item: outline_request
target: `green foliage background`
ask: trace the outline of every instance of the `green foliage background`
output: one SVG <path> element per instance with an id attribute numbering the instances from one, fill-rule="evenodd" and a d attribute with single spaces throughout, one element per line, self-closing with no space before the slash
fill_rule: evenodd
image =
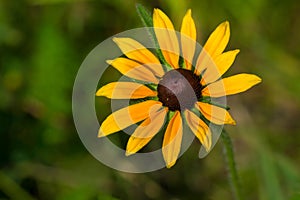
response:
<path id="1" fill-rule="evenodd" d="M 151 10 L 157 6 L 167 13 L 179 31 L 182 18 L 188 8 L 192 8 L 198 31 L 198 41 L 203 44 L 213 29 L 220 23 L 226 20 L 231 22 L 231 38 L 228 49 L 240 48 L 241 52 L 227 75 L 243 72 L 258 74 L 263 79 L 262 83 L 246 93 L 228 98 L 232 114 L 238 125 L 234 127 L 226 127 L 235 145 L 236 160 L 241 178 L 245 199 L 295 200 L 300 199 L 300 104 L 300 29 L 299 2 L 295 0 L 267 0 L 263 1 L 255 0 L 246 1 L 238 0 L 225 1 L 219 0 L 209 1 L 139 0 L 89 0 L 17 0 L 13 1 L 3 0 L 0 4 L 0 193 L 0 199 L 19 199 L 23 200 L 40 199 L 73 199 L 96 199 L 100 200 L 121 199 L 232 199 L 220 140 L 209 155 L 202 160 L 198 159 L 199 144 L 197 140 L 172 168 L 144 174 L 131 174 L 119 172 L 100 163 L 88 153 L 79 139 L 72 120 L 71 105 L 72 86 L 78 69 L 87 54 L 97 45 L 108 37 L 125 30 L 143 26 L 135 10 L 135 3 L 141 3 Z M 97 107 L 102 108 L 100 114 L 102 119 L 109 114 L 107 107 L 109 101 L 99 98 Z"/>

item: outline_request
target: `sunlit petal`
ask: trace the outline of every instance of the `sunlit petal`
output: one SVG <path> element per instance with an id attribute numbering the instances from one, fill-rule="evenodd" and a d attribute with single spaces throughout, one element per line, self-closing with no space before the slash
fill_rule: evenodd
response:
<path id="1" fill-rule="evenodd" d="M 149 143 L 152 138 L 157 134 L 162 127 L 165 122 L 165 117 L 167 112 L 167 108 L 165 108 L 158 111 L 155 110 L 155 112 L 150 112 L 150 117 L 148 118 L 139 125 L 135 131 L 131 136 L 128 141 L 126 149 L 126 155 L 128 156 L 135 153 L 145 146 L 145 145 Z"/>
<path id="2" fill-rule="evenodd" d="M 210 36 L 199 55 L 197 59 L 195 72 L 198 75 L 204 71 L 207 67 L 211 65 L 212 61 L 216 59 L 216 57 L 220 55 L 225 49 L 228 43 L 230 36 L 230 31 L 229 22 L 226 21 L 219 25 L 213 32 Z"/>
<path id="3" fill-rule="evenodd" d="M 231 95 L 243 92 L 249 89 L 255 85 L 261 82 L 261 78 L 255 75 L 251 74 L 240 74 L 232 76 L 220 80 L 209 85 L 202 90 L 202 96 L 220 97 L 228 95 Z"/>
<path id="4" fill-rule="evenodd" d="M 118 58 L 114 60 L 108 60 L 107 63 L 111 65 L 123 74 L 131 78 L 144 81 L 147 82 L 158 83 L 158 80 L 154 75 L 152 71 L 154 71 L 157 69 L 159 69 L 159 67 L 154 67 L 150 68 L 153 70 L 149 70 L 149 66 L 145 65 L 146 64 L 141 64 L 135 61 L 125 58 Z M 153 65 L 157 65 L 159 64 L 155 64 Z M 159 71 L 156 73 L 160 73 Z"/>
<path id="5" fill-rule="evenodd" d="M 191 9 L 189 9 L 183 19 L 181 27 L 181 46 L 183 57 L 185 60 L 186 68 L 188 69 L 192 69 L 192 63 L 195 51 L 196 45 L 196 27 L 193 19 L 191 15 Z"/>
<path id="6" fill-rule="evenodd" d="M 206 150 L 208 152 L 209 152 L 211 147 L 212 141 L 211 142 L 212 137 L 211 132 L 209 128 L 197 115 L 192 112 L 188 110 L 185 110 L 184 114 L 188 125 L 192 131 L 199 140 Z"/>
<path id="7" fill-rule="evenodd" d="M 237 55 L 240 51 L 241 50 L 235 49 L 237 50 L 233 50 L 225 52 L 216 57 L 215 62 L 216 65 L 218 69 L 221 76 L 229 69 L 235 60 L 235 59 Z M 221 77 L 216 77 L 219 78 Z M 216 78 L 215 80 L 217 80 Z"/>
<path id="8" fill-rule="evenodd" d="M 197 75 L 198 75 L 202 74 L 204 70 L 205 70 L 209 67 L 213 69 L 214 67 L 215 69 L 215 64 L 213 60 L 210 55 L 206 51 L 202 49 L 201 53 L 200 54 L 197 59 L 196 66 L 195 64 L 195 69 L 194 73 Z"/>
<path id="9" fill-rule="evenodd" d="M 199 106 L 196 106 L 204 116 L 205 118 L 213 123 L 220 125 L 224 124 L 228 124 L 235 125 L 236 123 L 231 116 L 227 110 L 223 108 L 209 104 L 210 103 L 197 102 L 197 105 Z"/>
<path id="10" fill-rule="evenodd" d="M 217 27 L 210 36 L 206 43 L 205 42 L 204 48 L 212 58 L 214 58 L 222 53 L 225 49 L 229 41 L 230 35 L 230 29 L 229 22 L 227 21 L 225 22 L 224 22 Z"/>
<path id="11" fill-rule="evenodd" d="M 135 99 L 148 97 L 157 95 L 157 92 L 152 90 L 149 88 L 141 84 L 132 82 L 114 82 L 106 85 L 102 87 L 97 91 L 96 96 L 104 96 L 108 98 L 117 99 Z"/>
<path id="12" fill-rule="evenodd" d="M 206 69 L 202 75 L 202 77 L 201 84 L 204 85 L 214 82 L 220 78 L 230 67 L 233 63 L 237 54 L 239 53 L 239 50 L 233 50 L 221 54 L 216 57 L 215 60 L 207 60 L 206 67 Z"/>
<path id="13" fill-rule="evenodd" d="M 162 52 L 165 59 L 172 67 L 177 68 L 178 68 L 179 54 L 180 54 L 178 41 L 174 27 L 171 21 L 165 13 L 158 9 L 154 9 L 153 16 L 153 22 L 155 34 Z"/>
<path id="14" fill-rule="evenodd" d="M 118 45 L 121 50 L 127 57 L 131 59 L 139 62 L 143 64 L 150 64 L 148 65 L 155 64 L 159 64 L 155 66 L 157 68 L 153 71 L 157 76 L 162 77 L 164 73 L 163 69 L 157 57 L 151 52 L 147 49 L 141 44 L 135 40 L 130 38 L 113 38 L 113 41 Z"/>
<path id="15" fill-rule="evenodd" d="M 181 149 L 182 136 L 183 132 L 182 131 L 182 119 L 179 111 L 176 111 L 174 115 L 170 121 L 168 125 L 164 136 L 162 152 L 163 152 L 163 156 L 166 163 L 166 167 L 169 168 L 173 166 L 175 164 Z"/>
<path id="16" fill-rule="evenodd" d="M 152 100 L 148 100 L 141 103 L 134 104 L 116 111 L 114 112 L 105 119 L 102 124 L 99 130 L 98 137 L 101 137 L 106 136 L 121 130 L 131 125 L 141 121 L 145 119 L 150 116 L 149 115 L 150 109 L 158 110 L 163 106 L 160 102 Z"/>

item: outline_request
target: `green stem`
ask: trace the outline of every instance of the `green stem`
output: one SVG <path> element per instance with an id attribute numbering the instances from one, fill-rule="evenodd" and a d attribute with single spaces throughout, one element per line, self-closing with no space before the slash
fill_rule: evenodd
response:
<path id="1" fill-rule="evenodd" d="M 227 132 L 223 129 L 221 136 L 223 142 L 224 154 L 225 154 L 228 167 L 229 174 L 228 176 L 232 191 L 234 196 L 236 200 L 241 200 L 243 199 L 241 191 L 240 183 L 239 178 L 236 167 L 236 162 L 235 164 L 233 145 L 231 139 Z"/>
<path id="2" fill-rule="evenodd" d="M 165 70 L 166 71 L 173 69 L 172 67 L 165 59 L 160 48 L 153 26 L 153 21 L 152 17 L 150 13 L 145 7 L 140 4 L 136 4 L 136 8 L 141 20 L 145 27 L 147 27 L 147 31 L 149 32 L 150 36 L 153 41 L 156 48 L 155 49 L 157 55 L 160 61 L 163 65 L 163 67 Z"/>

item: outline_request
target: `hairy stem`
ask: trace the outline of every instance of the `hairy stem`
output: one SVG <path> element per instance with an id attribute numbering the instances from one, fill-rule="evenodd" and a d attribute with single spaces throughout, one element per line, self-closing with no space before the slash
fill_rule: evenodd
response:
<path id="1" fill-rule="evenodd" d="M 232 192 L 236 200 L 242 200 L 243 198 L 242 196 L 240 183 L 239 178 L 237 171 L 236 166 L 234 155 L 233 145 L 230 137 L 227 132 L 223 129 L 221 136 L 222 140 L 224 145 L 223 144 L 224 153 L 226 157 L 226 161 L 227 163 L 228 169 L 227 169 L 229 173 L 228 176 L 229 181 L 231 186 Z"/>

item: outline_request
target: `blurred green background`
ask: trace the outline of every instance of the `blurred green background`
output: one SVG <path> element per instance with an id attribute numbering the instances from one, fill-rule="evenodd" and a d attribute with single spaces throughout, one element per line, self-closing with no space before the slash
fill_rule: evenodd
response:
<path id="1" fill-rule="evenodd" d="M 237 163 L 246 199 L 295 200 L 300 199 L 300 103 L 300 5 L 298 0 L 267 0 L 263 1 L 257 0 L 244 1 L 238 0 L 224 1 L 220 0 L 206 1 L 143 0 L 139 1 L 125 0 L 74 1 L 70 0 L 1 0 L 0 5 L 0 187 L 0 199 L 19 199 L 23 200 L 40 199 L 46 200 L 59 199 L 96 199 L 100 200 L 117 199 L 232 199 L 221 141 L 219 141 L 211 153 L 204 159 L 198 159 L 200 144 L 196 141 L 172 168 L 144 174 L 132 174 L 119 172 L 100 163 L 89 154 L 79 139 L 72 120 L 71 102 L 72 88 L 76 73 L 85 57 L 100 42 L 117 33 L 142 26 L 135 9 L 135 3 L 141 3 L 151 10 L 156 6 L 167 12 L 179 31 L 182 18 L 188 8 L 192 9 L 198 32 L 198 40 L 202 45 L 216 25 L 228 19 L 231 25 L 231 40 L 227 49 L 239 48 L 241 52 L 233 66 L 226 75 L 242 72 L 254 73 L 262 77 L 263 82 L 248 92 L 228 98 L 232 114 L 238 124 L 234 127 L 226 127 L 234 142 Z M 107 108 L 109 101 L 97 98 L 100 107 Z M 101 117 L 108 116 L 108 112 Z"/>

